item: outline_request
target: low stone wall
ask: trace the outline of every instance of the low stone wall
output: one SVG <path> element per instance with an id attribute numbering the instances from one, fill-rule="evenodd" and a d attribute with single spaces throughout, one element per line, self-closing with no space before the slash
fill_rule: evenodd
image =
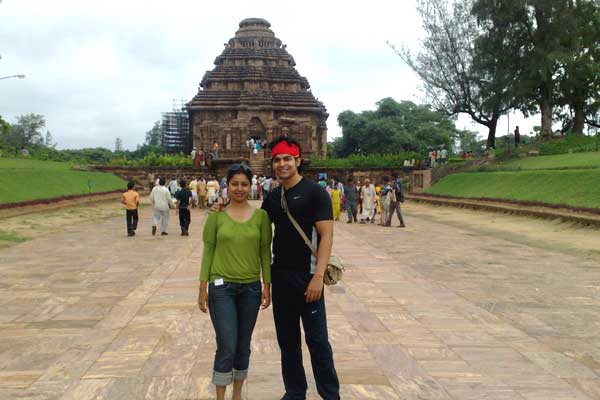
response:
<path id="1" fill-rule="evenodd" d="M 206 167 L 199 169 L 175 167 L 130 167 L 94 166 L 92 169 L 103 172 L 112 173 L 126 180 L 135 182 L 137 190 L 149 190 L 153 187 L 155 179 L 159 177 L 164 177 L 167 183 L 174 177 L 178 179 L 185 179 L 189 181 L 200 176 L 206 176 L 213 173 Z"/>

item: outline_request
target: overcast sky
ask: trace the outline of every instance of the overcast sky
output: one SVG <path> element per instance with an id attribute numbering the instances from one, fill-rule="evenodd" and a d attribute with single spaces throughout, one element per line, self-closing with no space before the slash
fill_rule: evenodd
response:
<path id="1" fill-rule="evenodd" d="M 353 2 L 343 1 L 202 1 L 105 0 L 101 2 L 74 0 L 3 0 L 0 6 L 0 75 L 25 74 L 27 79 L 0 79 L 0 115 L 9 122 L 15 122 L 16 116 L 28 113 L 42 114 L 59 148 L 103 147 L 114 148 L 115 139 L 120 136 L 126 148 L 133 149 L 144 141 L 145 133 L 164 112 L 172 110 L 173 99 L 190 100 L 196 93 L 204 73 L 214 67 L 214 59 L 223 51 L 223 44 L 233 37 L 241 20 L 250 17 L 266 18 L 271 24 L 271 28 L 296 60 L 298 72 L 309 80 L 313 92 L 326 106 L 330 114 L 328 121 L 329 139 L 341 135 L 336 116 L 344 110 L 360 111 L 374 108 L 374 103 L 385 97 L 424 102 L 418 78 L 386 44 L 385 40 L 417 50 L 422 32 L 414 0 Z M 511 116 L 510 131 L 519 122 L 522 133 L 528 133 L 537 121 L 525 121 L 516 113 Z M 457 127 L 487 132 L 466 118 L 458 118 Z M 505 116 L 497 126 L 500 135 L 507 131 Z"/>

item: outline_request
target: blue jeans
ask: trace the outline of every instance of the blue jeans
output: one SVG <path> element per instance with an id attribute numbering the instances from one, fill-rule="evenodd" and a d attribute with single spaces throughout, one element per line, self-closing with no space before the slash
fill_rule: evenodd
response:
<path id="1" fill-rule="evenodd" d="M 307 383 L 302 361 L 300 319 L 305 332 L 305 339 L 310 353 L 312 367 L 318 393 L 324 400 L 339 400 L 339 382 L 334 365 L 332 348 L 328 340 L 328 335 L 324 295 L 318 302 L 306 303 L 304 293 L 312 276 L 310 273 L 273 269 L 272 274 L 272 294 L 274 318 L 278 343 L 281 351 L 281 360 L 283 380 L 286 392 L 284 399 L 288 400 L 302 400 L 306 399 Z"/>
<path id="2" fill-rule="evenodd" d="M 261 300 L 262 289 L 261 281 L 246 284 L 226 282 L 219 286 L 209 283 L 208 305 L 211 319 L 216 335 L 217 347 L 213 371 L 213 384 L 220 386 L 231 384 L 233 380 L 242 380 L 247 377 L 249 362 L 251 337 L 256 322 Z"/>

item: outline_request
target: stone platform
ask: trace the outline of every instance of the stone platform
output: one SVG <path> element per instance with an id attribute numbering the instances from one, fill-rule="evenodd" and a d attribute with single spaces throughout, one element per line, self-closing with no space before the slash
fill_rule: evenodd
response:
<path id="1" fill-rule="evenodd" d="M 330 333 L 344 399 L 570 400 L 600 399 L 600 268 L 597 258 L 544 249 L 433 218 L 423 206 L 407 206 L 407 229 L 336 223 L 334 251 L 349 264 L 344 283 L 326 290 Z M 0 399 L 211 399 L 213 394 L 210 379 L 215 343 L 210 320 L 196 306 L 199 267 L 202 251 L 201 230 L 205 212 L 193 210 L 190 237 L 179 237 L 175 212 L 171 216 L 171 236 L 150 236 L 150 209 L 142 210 L 137 237 L 126 238 L 123 217 L 75 227 L 0 251 Z M 247 398 L 259 400 L 279 399 L 283 392 L 271 308 L 261 312 L 254 335 Z M 318 399 L 311 377 L 308 399 Z M 308 354 L 304 361 L 310 374 Z"/>

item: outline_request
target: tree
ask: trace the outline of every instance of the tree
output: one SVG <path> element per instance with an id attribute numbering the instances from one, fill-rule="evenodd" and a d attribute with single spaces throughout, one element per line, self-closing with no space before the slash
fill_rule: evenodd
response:
<path id="1" fill-rule="evenodd" d="M 11 133 L 12 139 L 11 137 L 12 146 L 17 150 L 29 147 L 42 146 L 44 142 L 41 131 L 41 129 L 45 127 L 45 118 L 41 115 L 32 113 L 17 117 L 17 123 L 12 125 Z"/>
<path id="2" fill-rule="evenodd" d="M 391 98 L 386 98 L 376 103 L 377 107 L 375 111 L 364 111 L 358 114 L 351 111 L 344 111 L 338 115 L 338 123 L 342 129 L 342 137 L 335 142 L 335 156 L 344 157 L 353 154 L 393 153 L 414 151 L 415 152 L 423 152 L 430 148 L 445 145 L 448 149 L 456 132 L 454 124 L 447 116 L 433 110 L 428 106 L 421 106 L 408 101 L 397 102 Z"/>
<path id="3" fill-rule="evenodd" d="M 423 83 L 426 97 L 436 110 L 451 116 L 466 113 L 477 123 L 488 127 L 488 147 L 494 147 L 497 122 L 500 116 L 513 106 L 512 93 L 505 89 L 513 75 L 503 55 L 492 49 L 485 47 L 476 48 L 476 41 L 481 33 L 476 20 L 471 14 L 473 0 L 456 0 L 450 4 L 445 0 L 418 0 L 417 10 L 421 17 L 426 36 L 422 43 L 421 52 L 414 57 L 406 47 L 396 53 L 419 75 Z"/>
<path id="4" fill-rule="evenodd" d="M 472 131 L 464 130 L 459 130 L 456 135 L 456 139 L 454 143 L 455 147 L 457 153 L 464 151 L 475 151 L 479 149 L 479 145 L 480 141 L 479 141 L 477 133 Z"/>
<path id="5" fill-rule="evenodd" d="M 122 141 L 118 136 L 115 141 L 115 152 L 123 152 L 123 145 Z"/>
<path id="6" fill-rule="evenodd" d="M 162 132 L 161 125 L 160 121 L 156 121 L 153 126 L 152 129 L 146 132 L 146 137 L 145 142 L 144 144 L 152 146 L 160 146 L 162 141 Z"/>
<path id="7" fill-rule="evenodd" d="M 49 130 L 47 130 L 44 143 L 45 147 L 53 148 L 56 147 L 56 143 L 53 142 L 53 138 Z"/>

